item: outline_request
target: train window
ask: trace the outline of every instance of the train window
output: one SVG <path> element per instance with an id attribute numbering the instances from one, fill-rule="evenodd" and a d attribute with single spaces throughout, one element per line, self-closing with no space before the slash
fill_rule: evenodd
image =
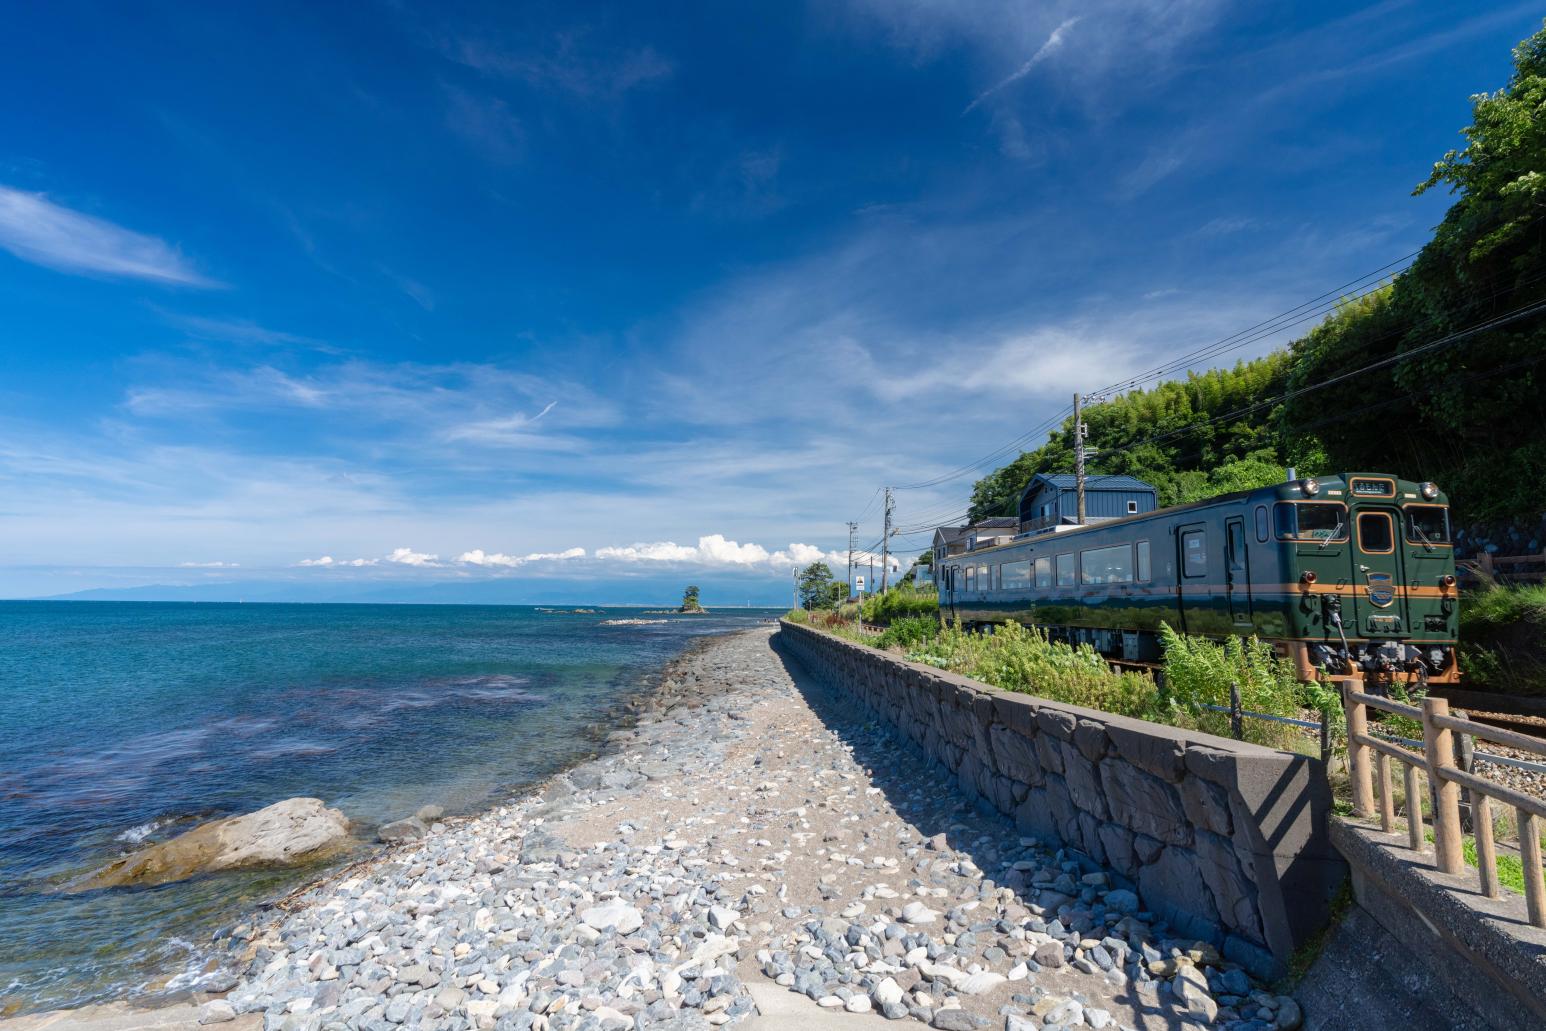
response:
<path id="1" fill-rule="evenodd" d="M 1136 543 L 1137 563 L 1137 581 L 1146 583 L 1152 581 L 1151 567 L 1150 540 L 1141 540 Z"/>
<path id="2" fill-rule="evenodd" d="M 1075 584 L 1075 556 L 1070 553 L 1056 556 L 1057 586 L 1071 586 Z"/>
<path id="3" fill-rule="evenodd" d="M 978 589 L 982 591 L 990 591 L 995 589 L 992 567 L 985 565 L 978 565 Z"/>
<path id="4" fill-rule="evenodd" d="M 1207 572 L 1207 560 L 1205 531 L 1199 529 L 1182 532 L 1182 556 L 1183 574 L 1187 577 L 1198 577 L 1205 576 Z"/>
<path id="5" fill-rule="evenodd" d="M 1346 541 L 1348 528 L 1346 507 L 1340 503 L 1278 502 L 1275 507 L 1275 518 L 1278 540 L 1313 542 Z"/>
<path id="6" fill-rule="evenodd" d="M 969 565 L 965 567 L 964 591 L 971 592 L 974 588 L 974 567 Z"/>
<path id="7" fill-rule="evenodd" d="M 1448 509 L 1442 506 L 1414 505 L 1406 507 L 1406 537 L 1409 542 L 1427 545 L 1450 543 L 1448 516 Z"/>
<path id="8" fill-rule="evenodd" d="M 1053 582 L 1052 573 L 1052 563 L 1050 557 L 1036 558 L 1034 565 L 1035 571 L 1035 587 L 1040 588 L 1050 588 Z"/>
<path id="9" fill-rule="evenodd" d="M 1023 590 L 1029 588 L 1031 584 L 1031 562 L 1027 560 L 1004 563 L 1001 568 L 1002 588 L 1006 590 Z"/>
<path id="10" fill-rule="evenodd" d="M 1255 508 L 1255 528 L 1256 538 L 1260 544 L 1268 541 L 1270 536 L 1268 515 L 1266 506 L 1260 505 Z"/>
<path id="11" fill-rule="evenodd" d="M 1081 578 L 1083 584 L 1106 584 L 1131 582 L 1133 577 L 1131 544 L 1082 551 L 1080 556 Z"/>
<path id="12" fill-rule="evenodd" d="M 1394 533 L 1392 517 L 1386 512 L 1363 512 L 1358 517 L 1359 549 L 1366 553 L 1380 553 L 1394 551 Z"/>

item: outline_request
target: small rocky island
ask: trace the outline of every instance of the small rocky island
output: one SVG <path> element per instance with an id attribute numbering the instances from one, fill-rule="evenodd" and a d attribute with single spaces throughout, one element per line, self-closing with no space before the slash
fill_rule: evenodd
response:
<path id="1" fill-rule="evenodd" d="M 699 587 L 690 584 L 684 591 L 682 603 L 677 611 L 682 614 L 707 614 L 707 610 L 702 607 L 699 598 Z"/>

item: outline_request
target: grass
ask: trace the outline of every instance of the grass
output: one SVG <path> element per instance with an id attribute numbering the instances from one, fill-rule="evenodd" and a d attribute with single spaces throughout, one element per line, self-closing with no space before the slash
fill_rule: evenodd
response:
<path id="1" fill-rule="evenodd" d="M 933 617 L 937 622 L 939 613 L 938 596 L 934 590 L 924 590 L 908 585 L 900 585 L 886 591 L 866 596 L 859 605 L 859 614 L 865 622 L 873 624 L 889 623 L 901 619 L 924 617 Z"/>

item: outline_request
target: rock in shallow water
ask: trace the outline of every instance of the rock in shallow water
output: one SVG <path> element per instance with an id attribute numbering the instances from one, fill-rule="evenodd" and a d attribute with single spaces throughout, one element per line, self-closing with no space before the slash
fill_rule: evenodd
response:
<path id="1" fill-rule="evenodd" d="M 150 846 L 71 883 L 67 888 L 74 892 L 129 885 L 156 885 L 184 879 L 200 873 L 243 868 L 287 865 L 318 860 L 337 854 L 349 843 L 349 821 L 339 810 L 327 808 L 319 798 L 290 798 L 249 814 L 209 822 L 167 841 Z"/>

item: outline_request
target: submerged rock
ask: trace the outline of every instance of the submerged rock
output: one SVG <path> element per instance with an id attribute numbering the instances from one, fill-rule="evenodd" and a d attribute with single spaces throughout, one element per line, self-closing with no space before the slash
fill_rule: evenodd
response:
<path id="1" fill-rule="evenodd" d="M 79 891 L 130 885 L 157 885 L 191 877 L 199 873 L 245 868 L 288 865 L 326 858 L 342 850 L 349 841 L 349 821 L 339 810 L 327 808 L 319 798 L 291 798 L 248 814 L 213 821 L 118 860 L 69 884 L 68 890 Z"/>

